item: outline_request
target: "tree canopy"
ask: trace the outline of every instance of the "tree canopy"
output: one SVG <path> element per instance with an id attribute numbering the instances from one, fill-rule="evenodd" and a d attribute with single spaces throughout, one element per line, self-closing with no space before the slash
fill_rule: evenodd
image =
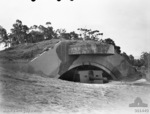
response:
<path id="1" fill-rule="evenodd" d="M 64 29 L 54 29 L 51 22 L 46 22 L 45 25 L 33 25 L 29 27 L 27 25 L 23 24 L 21 20 L 17 19 L 13 25 L 12 24 L 11 32 L 9 33 L 7 33 L 6 29 L 1 26 L 0 27 L 0 43 L 4 43 L 7 48 L 8 44 L 10 47 L 13 46 L 26 43 L 26 44 L 30 43 L 34 43 L 39 42 L 45 40 L 50 40 L 55 38 L 57 39 L 76 40 L 91 40 L 98 41 L 106 43 L 113 45 L 117 53 L 120 54 L 128 60 L 128 62 L 134 66 L 140 67 L 143 66 L 148 67 L 148 58 L 147 60 L 149 53 L 147 52 L 143 52 L 141 55 L 140 59 L 135 59 L 133 55 L 128 55 L 124 52 L 121 52 L 121 47 L 117 45 L 116 44 L 114 40 L 110 38 L 102 39 L 101 36 L 103 36 L 103 32 L 102 34 L 99 30 L 95 30 L 84 28 L 79 28 L 77 29 L 79 33 L 77 33 L 74 31 L 68 32 Z"/>

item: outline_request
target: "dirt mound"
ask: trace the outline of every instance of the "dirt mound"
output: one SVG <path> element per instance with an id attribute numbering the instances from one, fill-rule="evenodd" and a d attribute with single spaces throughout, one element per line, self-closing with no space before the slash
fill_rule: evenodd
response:
<path id="1" fill-rule="evenodd" d="M 3 60 L 15 61 L 24 60 L 30 60 L 37 56 L 37 55 L 41 53 L 47 49 L 52 47 L 59 41 L 56 39 L 54 40 L 52 40 L 44 41 L 36 43 L 22 44 L 8 48 L 2 51 L 0 51 L 0 58 L 1 62 Z"/>
<path id="2" fill-rule="evenodd" d="M 150 104 L 149 96 L 150 98 L 150 92 L 149 85 L 144 87 L 144 84 L 138 85 L 132 83 L 128 84 L 129 83 L 114 82 L 107 84 L 84 84 L 64 81 L 57 79 L 48 78 L 33 74 L 29 74 L 21 72 L 16 72 L 6 69 L 0 68 L 0 83 L 2 88 L 1 93 L 2 97 L 1 106 L 2 107 L 1 111 L 6 112 L 12 111 L 27 112 L 31 112 L 38 113 L 42 112 L 61 113 L 107 113 L 124 112 L 128 111 L 134 114 L 134 109 L 130 108 L 129 104 L 133 102 L 136 97 L 140 97 L 144 103 Z M 141 84 L 141 81 L 137 82 Z"/>
<path id="3" fill-rule="evenodd" d="M 9 48 L 5 50 L 0 52 L 0 100 L 0 111 L 4 113 L 16 113 L 14 112 L 25 113 L 31 112 L 36 113 L 46 112 L 54 114 L 59 113 L 75 113 L 80 114 L 95 113 L 99 114 L 100 113 L 131 113 L 129 114 L 135 113 L 135 108 L 129 107 L 129 104 L 133 103 L 137 97 L 141 98 L 144 103 L 150 104 L 150 85 L 147 81 L 143 80 L 135 81 L 134 76 L 129 76 L 134 78 L 132 81 L 128 81 L 128 79 L 123 79 L 126 81 L 113 81 L 107 84 L 87 84 L 71 82 L 61 80 L 47 77 L 44 77 L 41 75 L 30 73 L 26 73 L 20 70 L 18 70 L 19 68 L 12 66 L 15 64 L 20 64 L 20 61 L 28 61 L 32 59 L 36 56 L 44 51 L 54 47 L 58 40 L 51 41 L 42 42 L 35 44 L 21 45 Z M 122 69 L 124 68 L 122 65 Z"/>

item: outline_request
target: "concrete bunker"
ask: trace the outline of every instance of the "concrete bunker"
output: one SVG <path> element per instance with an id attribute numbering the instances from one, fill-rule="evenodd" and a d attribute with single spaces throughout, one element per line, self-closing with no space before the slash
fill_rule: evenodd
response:
<path id="1" fill-rule="evenodd" d="M 116 52 L 113 45 L 107 44 L 102 42 L 88 41 L 70 41 L 66 40 L 64 41 L 59 41 L 51 48 L 45 51 L 41 54 L 29 62 L 28 67 L 29 71 L 31 70 L 36 73 L 41 74 L 39 75 L 46 76 L 52 78 L 57 78 L 70 81 L 74 81 L 78 82 L 89 83 L 89 75 L 94 75 L 94 79 L 93 83 L 105 83 L 104 80 L 103 80 L 99 78 L 107 78 L 108 80 L 106 83 L 112 80 L 114 80 L 118 81 L 127 78 L 132 78 L 132 76 L 134 76 L 138 77 L 139 73 L 135 71 L 133 67 L 126 61 L 126 59 Z M 78 75 L 79 75 L 80 79 L 81 80 L 74 80 L 73 76 Z M 103 76 L 104 74 L 108 76 Z"/>
<path id="2" fill-rule="evenodd" d="M 75 66 L 64 73 L 58 78 L 63 80 L 77 82 L 86 83 L 108 83 L 112 80 L 114 79 L 114 75 L 113 77 L 110 73 L 103 69 L 95 65 L 77 65 L 79 66 Z"/>

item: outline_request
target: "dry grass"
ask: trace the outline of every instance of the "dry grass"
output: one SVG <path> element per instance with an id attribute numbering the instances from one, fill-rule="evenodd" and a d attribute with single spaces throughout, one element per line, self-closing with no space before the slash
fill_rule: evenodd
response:
<path id="1" fill-rule="evenodd" d="M 90 84 L 75 83 L 64 81 L 57 79 L 48 78 L 39 76 L 40 75 L 31 74 L 20 72 L 16 72 L 2 68 L 0 66 L 0 83 L 2 88 L 1 92 L 2 96 L 2 102 L 0 106 L 4 108 L 2 109 L 7 112 L 9 110 L 32 111 L 36 112 L 40 112 L 47 111 L 51 113 L 58 113 L 62 112 L 67 113 L 72 113 L 81 112 L 81 114 L 83 110 L 86 110 L 85 114 L 86 113 L 94 113 L 90 111 L 92 111 L 96 110 L 97 112 L 110 110 L 114 111 L 115 110 L 119 110 L 123 109 L 126 110 L 130 110 L 129 106 L 128 108 L 129 103 L 132 103 L 137 96 L 142 98 L 144 102 L 148 103 L 149 102 L 150 103 L 149 97 L 150 93 L 149 84 L 147 87 L 143 84 L 137 85 L 139 84 L 122 84 L 118 82 L 113 82 L 103 85 L 105 84 L 94 84 L 90 85 Z"/>
<path id="2" fill-rule="evenodd" d="M 0 87 L 1 102 L 0 106 L 3 111 L 7 112 L 15 110 L 22 112 L 33 112 L 37 113 L 46 111 L 53 114 L 56 113 L 76 113 L 80 114 L 95 113 L 99 114 L 100 113 L 105 113 L 109 114 L 115 112 L 117 110 L 121 110 L 121 112 L 116 112 L 117 113 L 123 113 L 122 110 L 126 110 L 133 111 L 128 105 L 134 101 L 137 96 L 142 98 L 143 102 L 148 104 L 150 101 L 149 96 L 150 98 L 150 90 L 149 88 L 150 86 L 148 82 L 146 86 L 144 82 L 138 82 L 134 83 L 132 82 L 123 84 L 119 82 L 113 82 L 106 84 L 90 84 L 74 83 L 52 78 L 44 77 L 35 74 L 31 74 L 13 70 L 7 69 L 1 66 L 0 67 Z M 0 58 L 3 62 L 4 59 L 11 60 L 22 60 L 31 59 L 38 54 L 44 51 L 46 48 L 53 47 L 58 40 L 51 41 L 46 41 L 38 43 L 25 45 L 19 45 L 5 50 L 0 52 Z"/>
<path id="3" fill-rule="evenodd" d="M 3 60 L 3 59 L 6 60 L 11 60 L 9 61 L 16 60 L 25 60 L 34 58 L 36 55 L 41 53 L 47 48 L 53 47 L 58 41 L 59 40 L 51 40 L 49 41 L 44 41 L 37 43 L 35 43 L 23 44 L 8 48 L 2 51 L 0 51 L 0 59 Z"/>

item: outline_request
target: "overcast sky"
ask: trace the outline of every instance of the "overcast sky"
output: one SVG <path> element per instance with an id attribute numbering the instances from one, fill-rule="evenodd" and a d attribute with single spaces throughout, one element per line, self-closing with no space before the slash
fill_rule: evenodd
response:
<path id="1" fill-rule="evenodd" d="M 75 30 L 82 27 L 82 28 L 93 29 L 93 30 L 97 29 L 104 33 L 103 38 L 104 39 L 109 37 L 113 39 L 117 45 L 121 46 L 121 50 L 136 57 L 140 56 L 143 51 L 150 52 L 150 15 L 149 10 L 150 12 L 150 0 L 76 0 L 72 1 L 68 0 L 62 0 L 59 2 L 56 0 L 36 0 L 35 2 L 31 2 L 31 0 L 0 0 L 0 25 L 7 29 L 8 33 L 11 28 L 12 28 L 12 24 L 15 23 L 15 19 L 20 19 L 23 23 L 29 26 L 36 24 L 37 25 L 44 24 L 49 21 L 51 22 L 54 29 L 65 28 L 69 32 Z"/>

